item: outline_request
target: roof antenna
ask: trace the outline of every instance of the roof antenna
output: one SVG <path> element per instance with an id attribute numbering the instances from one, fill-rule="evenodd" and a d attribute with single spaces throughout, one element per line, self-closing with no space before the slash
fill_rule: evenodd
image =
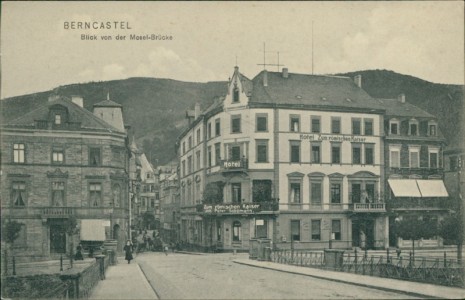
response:
<path id="1" fill-rule="evenodd" d="M 281 52 L 277 52 L 277 64 L 272 64 L 268 63 L 267 65 L 266 60 L 266 53 L 269 52 L 276 53 L 273 51 L 266 51 L 266 46 L 264 42 L 263 45 L 263 64 L 258 64 L 256 65 L 263 66 L 263 69 L 266 70 L 266 66 L 277 66 L 279 73 L 279 68 L 280 66 L 284 66 L 279 63 L 279 53 Z"/>
<path id="2" fill-rule="evenodd" d="M 312 26 L 311 43 L 311 55 L 312 63 L 311 61 L 312 73 L 311 73 L 313 76 L 314 72 L 314 38 L 313 40 L 314 33 L 313 35 L 314 30 L 313 29 L 314 22 L 312 19 Z"/>

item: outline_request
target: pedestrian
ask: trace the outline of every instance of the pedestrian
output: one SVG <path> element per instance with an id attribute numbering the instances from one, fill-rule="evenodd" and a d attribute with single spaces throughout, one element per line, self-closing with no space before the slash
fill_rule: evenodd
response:
<path id="1" fill-rule="evenodd" d="M 164 248 L 164 252 L 167 257 L 168 254 L 168 250 L 169 250 L 167 245 L 165 245 Z"/>
<path id="2" fill-rule="evenodd" d="M 75 260 L 83 260 L 82 249 L 82 244 L 79 244 L 76 249 Z"/>
<path id="3" fill-rule="evenodd" d="M 133 258 L 132 251 L 133 253 L 133 246 L 130 240 L 127 240 L 127 242 L 123 249 L 125 252 L 125 260 L 129 261 L 128 262 L 129 265 L 130 263 L 130 262 Z"/>
<path id="4" fill-rule="evenodd" d="M 396 249 L 397 257 L 398 258 L 399 258 L 401 254 L 401 250 L 399 246 L 398 245 Z"/>

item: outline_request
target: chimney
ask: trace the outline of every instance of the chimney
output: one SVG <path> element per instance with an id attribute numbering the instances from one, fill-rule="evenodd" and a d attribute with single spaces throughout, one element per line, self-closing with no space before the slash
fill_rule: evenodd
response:
<path id="1" fill-rule="evenodd" d="M 71 96 L 71 101 L 82 108 L 83 108 L 83 98 L 79 96 Z"/>
<path id="2" fill-rule="evenodd" d="M 288 78 L 288 68 L 283 68 L 282 71 L 282 77 L 284 78 Z"/>
<path id="3" fill-rule="evenodd" d="M 360 88 L 362 88 L 362 77 L 361 75 L 357 75 L 354 77 L 354 81 L 356 85 Z"/>
<path id="4" fill-rule="evenodd" d="M 405 95 L 406 94 L 402 93 L 398 96 L 398 101 L 402 103 L 405 103 Z"/>
<path id="5" fill-rule="evenodd" d="M 268 85 L 268 79 L 267 70 L 264 70 L 263 79 L 263 84 L 266 88 Z"/>
<path id="6" fill-rule="evenodd" d="M 198 102 L 195 104 L 194 113 L 194 120 L 196 120 L 200 115 L 200 105 Z"/>
<path id="7" fill-rule="evenodd" d="M 55 94 L 53 94 L 48 97 L 48 102 L 52 102 L 58 100 L 60 98 L 59 95 Z"/>

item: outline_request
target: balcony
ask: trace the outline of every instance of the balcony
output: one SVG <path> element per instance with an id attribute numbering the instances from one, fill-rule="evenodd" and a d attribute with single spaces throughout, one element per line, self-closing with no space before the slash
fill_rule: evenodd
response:
<path id="1" fill-rule="evenodd" d="M 275 199 L 277 200 L 259 202 L 255 203 L 251 202 L 246 202 L 238 204 L 234 203 L 212 204 L 200 204 L 196 206 L 197 212 L 206 215 L 240 215 L 261 214 L 274 213 L 279 211 L 279 200 Z"/>
<path id="2" fill-rule="evenodd" d="M 385 203 L 353 203 L 353 211 L 356 212 L 370 212 L 368 213 L 375 212 L 385 212 L 386 210 L 386 208 Z"/>
<path id="3" fill-rule="evenodd" d="M 453 209 L 453 203 L 450 199 L 446 198 L 404 198 L 402 199 L 392 199 L 388 200 L 387 204 L 387 208 L 391 210 L 446 210 Z"/>
<path id="4" fill-rule="evenodd" d="M 244 158 L 236 160 L 221 160 L 220 169 L 221 172 L 235 172 L 246 171 L 248 168 L 248 159 Z"/>
<path id="5" fill-rule="evenodd" d="M 416 168 L 402 167 L 396 168 L 390 167 L 389 170 L 390 174 L 407 175 L 413 175 L 428 176 L 435 175 L 440 176 L 442 177 L 444 173 L 444 169 L 442 168 Z"/>
<path id="6" fill-rule="evenodd" d="M 41 214 L 43 219 L 44 218 L 67 218 L 75 215 L 75 211 L 74 208 L 70 207 L 44 207 L 46 208 L 42 208 Z"/>

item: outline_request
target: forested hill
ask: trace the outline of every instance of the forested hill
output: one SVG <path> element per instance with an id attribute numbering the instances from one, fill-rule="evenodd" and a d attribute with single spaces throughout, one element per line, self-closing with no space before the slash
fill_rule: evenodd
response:
<path id="1" fill-rule="evenodd" d="M 167 163 L 175 157 L 174 144 L 178 135 L 186 124 L 184 117 L 187 108 L 193 109 L 195 103 L 200 102 L 202 110 L 212 103 L 214 98 L 224 95 L 226 91 L 226 82 L 217 82 L 199 83 L 185 82 L 168 79 L 144 78 L 128 78 L 130 79 L 99 82 L 94 82 L 61 86 L 55 89 L 58 94 L 64 96 L 79 95 L 84 98 L 85 109 L 92 110 L 92 105 L 105 99 L 109 90 L 111 100 L 123 105 L 125 121 L 133 127 L 137 142 L 154 164 L 157 159 L 159 165 Z M 450 143 L 455 144 L 462 139 L 463 133 L 463 86 L 438 84 L 425 81 L 418 78 L 384 70 L 370 70 L 341 74 L 337 74 L 352 77 L 358 74 L 362 74 L 362 86 L 371 96 L 379 98 L 394 98 L 401 93 L 406 94 L 406 100 L 437 116 L 439 120 L 440 128 Z M 52 91 L 43 92 L 4 99 L 0 101 L 2 117 L 1 123 L 5 123 L 47 102 L 48 97 Z"/>

